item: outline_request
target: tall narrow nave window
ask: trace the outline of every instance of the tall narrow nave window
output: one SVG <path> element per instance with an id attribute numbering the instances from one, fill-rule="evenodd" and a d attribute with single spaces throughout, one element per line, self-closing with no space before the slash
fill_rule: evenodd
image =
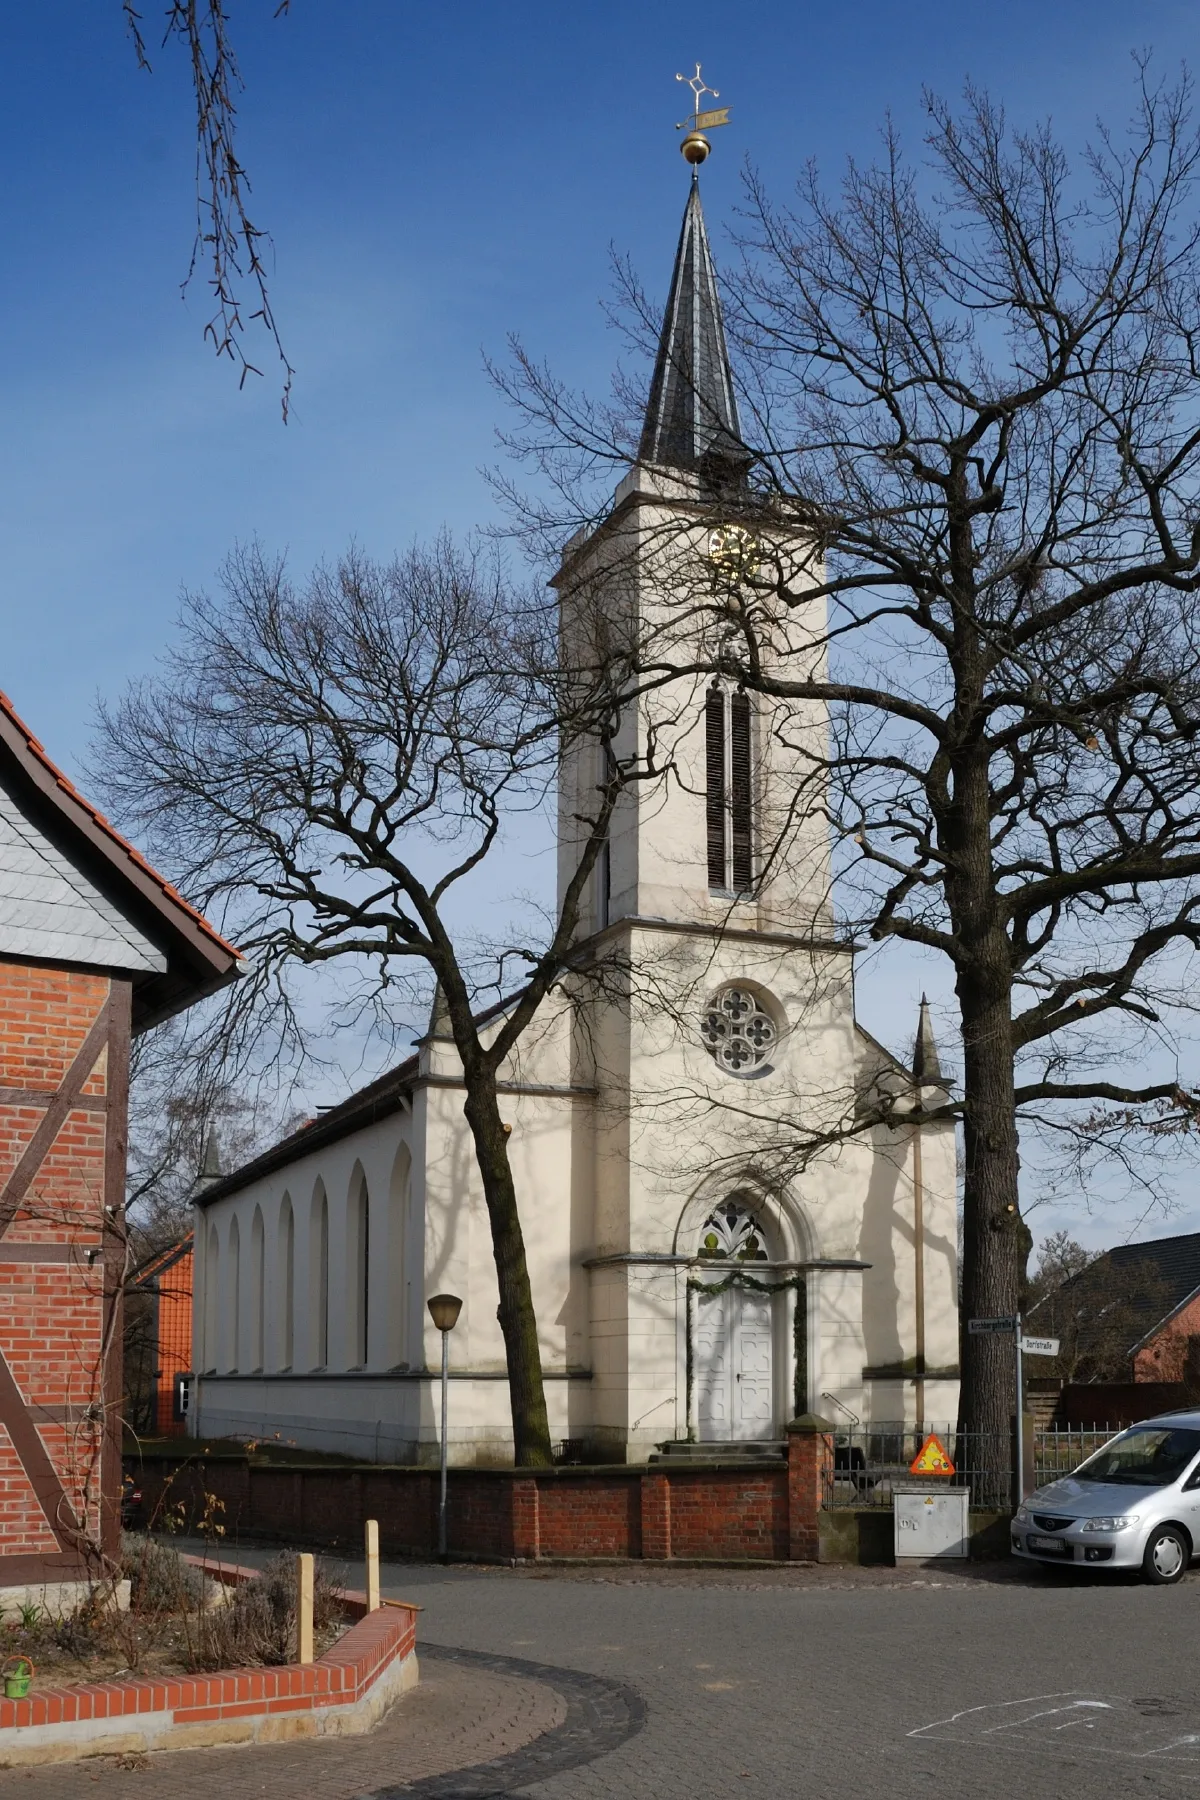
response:
<path id="1" fill-rule="evenodd" d="M 706 812 L 708 880 L 711 889 L 742 894 L 751 888 L 753 879 L 753 787 L 750 700 L 741 689 L 731 695 L 717 686 L 707 690 L 705 710 L 706 748 Z"/>

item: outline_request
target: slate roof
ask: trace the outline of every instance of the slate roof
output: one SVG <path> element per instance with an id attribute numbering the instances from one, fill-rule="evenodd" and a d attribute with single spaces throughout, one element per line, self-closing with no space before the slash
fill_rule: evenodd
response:
<path id="1" fill-rule="evenodd" d="M 1163 1282 L 1169 1297 L 1169 1310 L 1173 1310 L 1200 1287 L 1200 1233 L 1193 1233 L 1144 1242 L 1117 1246 L 1106 1253 L 1112 1265 L 1119 1269 L 1141 1264 L 1152 1264 Z"/>
<path id="2" fill-rule="evenodd" d="M 1200 1232 L 1138 1243 L 1118 1246 L 1106 1253 L 1110 1264 L 1118 1270 L 1139 1265 L 1152 1265 L 1163 1284 L 1167 1300 L 1159 1319 L 1150 1318 L 1148 1308 L 1141 1343 L 1149 1337 L 1200 1288 Z"/>
<path id="3" fill-rule="evenodd" d="M 1097 1271 L 1103 1272 L 1105 1265 L 1116 1271 L 1141 1269 L 1150 1266 L 1162 1284 L 1161 1294 L 1152 1298 L 1133 1289 L 1129 1294 L 1130 1309 L 1136 1319 L 1135 1338 L 1129 1347 L 1129 1355 L 1154 1336 L 1166 1323 L 1200 1288 L 1200 1232 L 1115 1246 L 1100 1257 L 1083 1274 L 1069 1278 L 1056 1293 L 1069 1289 L 1077 1282 L 1093 1280 Z M 1052 1292 L 1030 1310 L 1030 1317 L 1055 1298 Z"/>
<path id="4" fill-rule="evenodd" d="M 720 472 L 727 478 L 743 472 L 751 460 L 742 443 L 717 282 L 702 211 L 698 184 L 694 178 L 684 215 L 639 450 L 639 461 L 691 471 Z"/>
<path id="5" fill-rule="evenodd" d="M 54 764 L 7 697 L 0 693 L 0 955 L 112 969 L 132 976 L 134 1031 L 139 1031 L 180 1011 L 237 977 L 240 955 L 109 823 Z"/>
<path id="6" fill-rule="evenodd" d="M 168 962 L 162 951 L 132 927 L 120 911 L 18 807 L 11 794 L 0 790 L 0 952 L 7 956 L 99 966 L 127 972 L 165 971 Z"/>

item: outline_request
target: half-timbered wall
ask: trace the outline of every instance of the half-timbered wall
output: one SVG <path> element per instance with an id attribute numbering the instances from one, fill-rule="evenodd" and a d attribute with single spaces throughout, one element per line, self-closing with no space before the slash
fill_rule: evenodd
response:
<path id="1" fill-rule="evenodd" d="M 78 1574 L 117 1541 L 120 1337 L 118 1312 L 122 1253 L 118 1226 L 123 1198 L 130 1001 L 129 983 L 75 970 L 0 962 L 0 1589 Z"/>

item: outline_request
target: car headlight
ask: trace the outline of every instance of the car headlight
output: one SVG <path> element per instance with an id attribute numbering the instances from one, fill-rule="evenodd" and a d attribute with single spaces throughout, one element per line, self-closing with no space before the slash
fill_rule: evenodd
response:
<path id="1" fill-rule="evenodd" d="M 1022 1502 L 1018 1507 L 1014 1516 L 1014 1522 L 1021 1523 L 1028 1523 L 1030 1516 L 1029 1511 L 1026 1505 Z"/>
<path id="2" fill-rule="evenodd" d="M 1117 1532 L 1133 1526 L 1138 1522 L 1138 1514 L 1117 1516 L 1099 1516 L 1091 1518 L 1084 1522 L 1081 1528 L 1084 1533 L 1095 1532 Z"/>

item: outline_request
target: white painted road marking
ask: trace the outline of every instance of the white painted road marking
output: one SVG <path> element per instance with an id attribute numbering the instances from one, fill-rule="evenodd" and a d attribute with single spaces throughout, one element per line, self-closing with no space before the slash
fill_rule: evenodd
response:
<path id="1" fill-rule="evenodd" d="M 1160 1718 L 1146 1711 L 1146 1700 L 1106 1699 L 1070 1690 L 969 1707 L 909 1731 L 909 1738 L 946 1741 L 1053 1754 L 1056 1749 L 1143 1761 L 1150 1759 L 1185 1765 L 1176 1772 L 1189 1782 L 1200 1776 L 1200 1718 L 1195 1730 L 1180 1729 L 1178 1719 Z"/>

